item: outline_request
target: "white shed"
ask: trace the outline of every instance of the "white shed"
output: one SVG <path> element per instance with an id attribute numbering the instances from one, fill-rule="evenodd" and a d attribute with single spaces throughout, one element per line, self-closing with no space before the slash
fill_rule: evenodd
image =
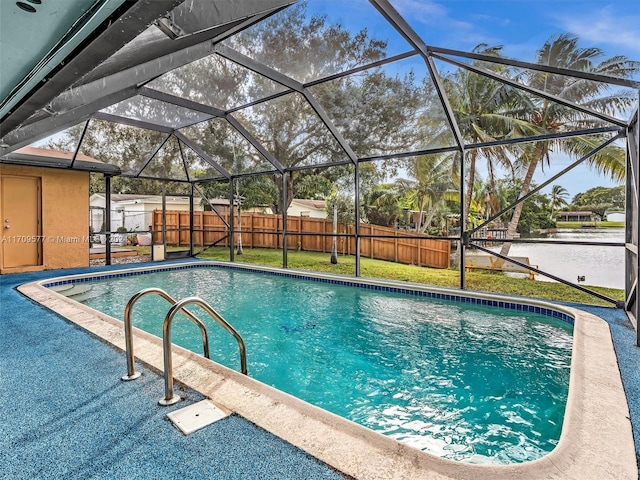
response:
<path id="1" fill-rule="evenodd" d="M 124 226 L 128 231 L 149 230 L 152 223 L 153 210 L 162 210 L 162 195 L 111 194 L 111 231 L 116 231 L 118 227 Z M 102 231 L 102 226 L 105 216 L 106 198 L 104 193 L 95 193 L 90 196 L 90 224 L 94 232 Z M 166 196 L 166 210 L 189 210 L 189 197 L 171 196 Z M 194 202 L 194 212 L 203 210 L 200 199 L 196 198 Z"/>

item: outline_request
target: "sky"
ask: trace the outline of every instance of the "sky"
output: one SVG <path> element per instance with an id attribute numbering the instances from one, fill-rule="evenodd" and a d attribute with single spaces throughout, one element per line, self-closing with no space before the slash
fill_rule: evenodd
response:
<path id="1" fill-rule="evenodd" d="M 538 48 L 554 34 L 569 33 L 578 36 L 582 47 L 596 47 L 602 50 L 606 56 L 623 55 L 631 59 L 640 61 L 640 6 L 636 0 L 595 1 L 589 0 L 451 0 L 438 1 L 421 0 L 391 0 L 394 6 L 420 35 L 427 44 L 468 51 L 481 43 L 503 46 L 504 55 L 524 61 L 532 61 Z M 618 185 L 607 178 L 595 173 L 586 165 L 580 165 L 554 182 L 565 187 L 569 193 L 569 198 L 592 187 Z M 543 172 L 539 169 L 535 180 L 539 185 L 571 164 L 573 160 L 566 157 L 555 156 L 550 166 Z M 542 191 L 548 194 L 551 185 Z"/>
<path id="2" fill-rule="evenodd" d="M 595 47 L 601 49 L 607 57 L 621 55 L 640 61 L 640 6 L 636 0 L 406 0 L 390 0 L 390 2 L 428 45 L 467 51 L 482 43 L 493 46 L 501 45 L 505 56 L 524 61 L 534 61 L 536 52 L 553 34 L 569 33 L 578 36 L 582 47 Z M 393 54 L 408 50 L 406 42 L 381 19 L 366 0 L 349 0 L 349 8 L 345 8 L 344 0 L 309 0 L 309 10 L 326 14 L 330 21 L 339 22 L 349 29 L 368 27 L 370 36 L 388 39 L 389 53 Z M 613 186 L 618 185 L 593 172 L 584 164 L 554 182 L 566 188 L 570 198 L 595 186 Z M 550 168 L 538 172 L 534 180 L 539 184 L 571 164 L 571 159 L 556 157 Z M 551 185 L 542 192 L 550 191 Z"/>

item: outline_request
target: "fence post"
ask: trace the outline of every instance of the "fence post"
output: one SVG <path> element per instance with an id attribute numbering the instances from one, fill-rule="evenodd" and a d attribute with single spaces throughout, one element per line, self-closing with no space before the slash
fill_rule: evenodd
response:
<path id="1" fill-rule="evenodd" d="M 252 212 L 250 215 L 250 248 L 253 248 L 254 246 L 254 215 Z"/>
<path id="2" fill-rule="evenodd" d="M 398 258 L 398 235 L 397 231 L 393 234 L 395 235 L 394 242 L 394 262 L 396 262 L 397 264 Z"/>

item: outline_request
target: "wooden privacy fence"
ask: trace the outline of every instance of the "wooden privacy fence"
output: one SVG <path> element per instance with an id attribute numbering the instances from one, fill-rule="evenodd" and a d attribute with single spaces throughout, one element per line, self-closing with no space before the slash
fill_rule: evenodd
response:
<path id="1" fill-rule="evenodd" d="M 368 224 L 360 224 L 360 255 L 364 257 L 435 268 L 449 268 L 451 241 L 425 238 L 405 238 L 412 236 L 416 236 L 415 232 L 408 232 L 391 228 Z M 287 249 L 320 252 L 331 252 L 333 236 L 333 225 L 331 220 L 305 217 L 287 217 Z M 249 248 L 282 248 L 282 236 L 283 226 L 282 217 L 278 215 L 250 213 L 242 212 L 241 217 L 242 246 Z M 220 246 L 229 246 L 228 228 L 215 212 L 199 211 L 194 213 L 194 246 L 207 246 L 216 243 Z M 190 240 L 189 211 L 166 211 L 167 245 L 178 246 L 189 246 Z M 339 254 L 355 255 L 355 226 L 338 224 L 337 250 Z M 162 210 L 155 210 L 153 216 L 153 231 L 162 231 Z M 155 233 L 154 242 L 162 242 L 161 233 Z M 235 241 L 237 242 L 238 229 L 236 213 L 235 218 Z M 228 211 L 220 215 L 229 223 Z"/>

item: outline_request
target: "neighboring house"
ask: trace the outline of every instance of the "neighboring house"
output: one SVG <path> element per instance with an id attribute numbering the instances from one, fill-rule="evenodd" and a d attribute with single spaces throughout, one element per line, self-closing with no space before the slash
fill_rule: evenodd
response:
<path id="1" fill-rule="evenodd" d="M 326 207 L 326 202 L 323 200 L 297 199 L 293 199 L 290 206 L 287 211 L 287 216 L 294 216 L 316 218 L 320 218 L 324 219 L 327 218 Z"/>
<path id="2" fill-rule="evenodd" d="M 557 213 L 556 221 L 565 222 L 591 222 L 597 220 L 597 215 L 590 211 L 562 211 Z"/>
<path id="3" fill-rule="evenodd" d="M 299 199 L 293 199 L 287 211 L 287 215 L 294 217 L 305 217 L 327 219 L 326 206 L 326 202 L 323 200 Z M 257 207 L 247 209 L 243 209 L 244 212 L 270 214 L 273 214 L 273 210 L 267 206 Z"/>
<path id="4" fill-rule="evenodd" d="M 626 220 L 626 212 L 624 211 L 605 211 L 605 217 L 606 221 L 613 222 L 625 222 Z"/>
<path id="5" fill-rule="evenodd" d="M 114 175 L 121 171 L 117 166 L 105 164 L 79 153 L 74 160 L 74 152 L 67 152 L 45 148 L 25 147 L 0 158 L 0 209 L 3 221 L 0 246 L 0 273 L 7 273 L 88 266 L 90 245 L 87 225 L 90 172 Z"/>

